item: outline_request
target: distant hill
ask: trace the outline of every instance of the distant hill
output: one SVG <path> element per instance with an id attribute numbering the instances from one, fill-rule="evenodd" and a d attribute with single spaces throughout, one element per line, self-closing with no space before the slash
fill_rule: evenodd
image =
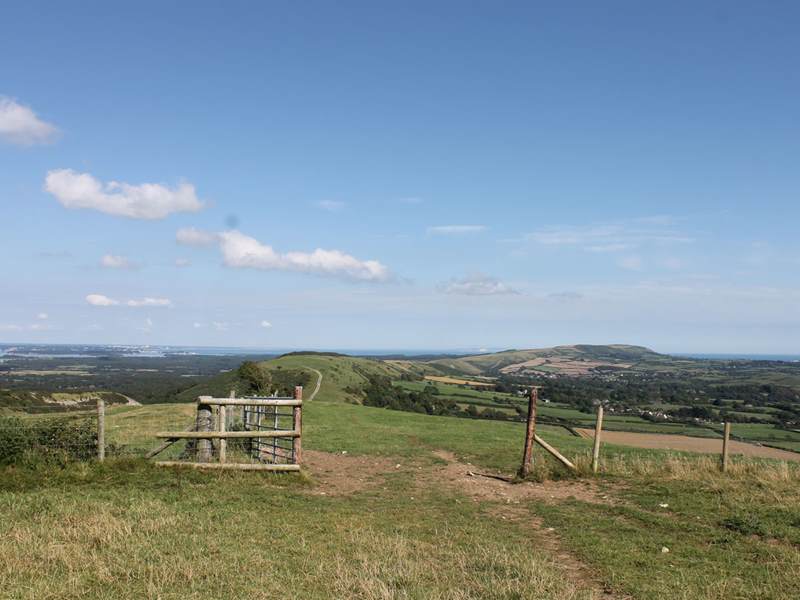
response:
<path id="1" fill-rule="evenodd" d="M 114 405 L 139 404 L 126 396 L 115 392 L 98 391 L 84 392 L 52 392 L 0 389 L 0 412 L 19 411 L 38 413 L 65 410 L 80 410 L 95 409 L 98 399 L 103 399 L 108 406 Z"/>
<path id="2" fill-rule="evenodd" d="M 417 369 L 420 375 L 425 371 L 424 367 L 401 361 L 381 361 L 336 354 L 302 352 L 288 354 L 259 363 L 272 371 L 276 386 L 283 386 L 281 393 L 287 393 L 292 386 L 297 384 L 304 385 L 304 397 L 308 398 L 314 392 L 320 372 L 323 376 L 318 397 L 327 401 L 360 403 L 362 396 L 361 392 L 368 380 L 368 376 L 384 376 L 394 379 L 399 379 Z M 194 386 L 178 395 L 181 401 L 193 401 L 200 395 L 226 396 L 234 389 L 239 395 L 245 386 L 238 379 L 236 371 L 231 371 L 219 375 L 204 383 Z"/>
<path id="3" fill-rule="evenodd" d="M 526 350 L 510 350 L 496 353 L 434 360 L 426 363 L 444 372 L 477 376 L 484 375 L 496 375 L 501 373 L 554 372 L 570 375 L 583 375 L 597 369 L 628 369 L 644 363 L 657 363 L 671 358 L 640 346 L 614 344 L 616 345 L 572 345 Z"/>

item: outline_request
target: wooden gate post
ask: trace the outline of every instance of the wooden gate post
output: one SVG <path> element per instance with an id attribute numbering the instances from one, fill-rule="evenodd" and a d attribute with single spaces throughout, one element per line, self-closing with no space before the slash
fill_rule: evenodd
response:
<path id="1" fill-rule="evenodd" d="M 298 436 L 293 438 L 293 448 L 294 462 L 299 465 L 302 460 L 302 440 L 301 436 L 302 432 L 302 406 L 294 406 L 293 413 L 294 429 L 298 434 Z M 303 393 L 303 386 L 296 386 L 294 392 L 294 399 L 302 401 Z"/>
<path id="2" fill-rule="evenodd" d="M 521 466 L 518 474 L 520 478 L 526 478 L 529 474 L 532 462 L 532 448 L 535 436 L 536 416 L 538 393 L 538 386 L 533 386 L 530 391 L 527 420 L 525 441 Z"/>
<path id="3" fill-rule="evenodd" d="M 604 409 L 602 403 L 598 406 L 594 438 L 592 464 L 592 471 L 596 474 L 599 468 L 600 440 L 602 429 Z"/>
<path id="4" fill-rule="evenodd" d="M 212 431 L 212 424 L 213 422 L 211 405 L 208 404 L 198 403 L 196 422 L 196 428 L 197 432 L 208 432 Z M 212 443 L 210 438 L 199 438 L 197 442 L 197 458 L 198 462 L 210 462 L 212 457 Z M 202 397 L 198 400 L 201 400 L 209 397 Z"/>
<path id="5" fill-rule="evenodd" d="M 97 457 L 100 462 L 104 461 L 105 457 L 105 401 L 101 398 L 97 400 Z"/>
<path id="6" fill-rule="evenodd" d="M 729 441 L 731 429 L 731 424 L 728 422 L 724 422 L 724 430 L 722 451 L 721 462 L 721 469 L 723 473 L 727 471 L 728 465 L 728 461 Z"/>

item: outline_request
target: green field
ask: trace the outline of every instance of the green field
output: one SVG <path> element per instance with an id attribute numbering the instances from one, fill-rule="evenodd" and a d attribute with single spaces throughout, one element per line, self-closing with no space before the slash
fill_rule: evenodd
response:
<path id="1" fill-rule="evenodd" d="M 325 487 L 331 466 L 301 475 L 273 476 L 254 473 L 207 473 L 157 468 L 138 458 L 113 458 L 105 463 L 26 469 L 7 467 L 0 474 L 0 583 L 6 598 L 231 598 L 281 596 L 295 598 L 563 598 L 599 598 L 603 590 L 640 599 L 789 598 L 800 595 L 800 475 L 796 466 L 735 458 L 729 475 L 718 473 L 716 459 L 606 445 L 602 473 L 596 478 L 587 475 L 589 442 L 557 428 L 541 426 L 540 433 L 579 464 L 582 474 L 576 478 L 537 451 L 534 476 L 546 482 L 514 485 L 462 474 L 463 486 L 448 485 L 440 450 L 451 452 L 459 474 L 470 469 L 513 473 L 518 463 L 524 429 L 519 423 L 435 417 L 339 403 L 311 402 L 304 408 L 305 447 L 332 462 L 346 461 L 343 476 L 358 483 L 346 493 Z M 192 404 L 113 408 L 108 417 L 108 436 L 125 456 L 137 455 L 156 444 L 152 432 L 187 425 L 195 414 Z M 476 495 L 472 486 L 484 481 L 500 486 L 494 495 Z M 362 473 L 363 464 L 381 466 Z"/>
<path id="2" fill-rule="evenodd" d="M 676 422 L 653 422 L 634 415 L 617 415 L 607 412 L 604 419 L 604 429 L 614 431 L 624 431 L 644 433 L 686 435 L 696 437 L 717 438 L 722 436 L 722 425 L 717 423 L 706 426 Z M 455 401 L 463 408 L 471 404 L 481 408 L 490 408 L 502 411 L 511 416 L 515 414 L 514 406 L 527 407 L 527 401 L 514 395 L 482 390 L 477 390 L 451 384 L 435 383 L 439 397 Z M 784 430 L 770 424 L 736 423 L 733 427 L 734 438 L 750 442 L 761 443 L 789 450 L 800 451 L 800 432 Z M 586 428 L 594 428 L 596 416 L 558 403 L 539 402 L 537 413 L 543 419 L 560 419 L 575 427 Z M 418 392 L 434 384 L 423 381 L 397 381 L 393 383 L 406 390 Z M 670 405 L 659 405 L 659 409 Z"/>

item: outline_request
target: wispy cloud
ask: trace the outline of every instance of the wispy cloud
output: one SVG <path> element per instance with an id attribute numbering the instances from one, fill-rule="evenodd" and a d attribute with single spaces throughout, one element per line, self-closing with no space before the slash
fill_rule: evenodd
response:
<path id="1" fill-rule="evenodd" d="M 347 205 L 343 202 L 334 200 L 323 200 L 316 203 L 317 207 L 330 212 L 337 212 L 343 209 Z"/>
<path id="2" fill-rule="evenodd" d="M 514 295 L 520 293 L 508 285 L 495 278 L 481 274 L 474 274 L 460 279 L 453 279 L 439 286 L 439 291 L 443 293 L 457 295 L 481 296 L 504 295 Z"/>
<path id="3" fill-rule="evenodd" d="M 203 208 L 203 203 L 197 198 L 194 186 L 188 183 L 182 183 L 173 189 L 162 184 L 148 183 L 137 185 L 113 181 L 104 184 L 88 173 L 78 173 L 70 169 L 60 169 L 48 172 L 45 181 L 44 189 L 51 194 L 65 207 L 71 209 L 90 209 L 111 215 L 129 218 L 151 220 L 163 219 L 173 213 L 188 212 L 197 212 Z"/>
<path id="4" fill-rule="evenodd" d="M 176 233 L 176 241 L 180 244 L 190 246 L 210 246 L 216 244 L 219 240 L 218 234 L 197 229 L 193 227 L 180 228 Z"/>
<path id="5" fill-rule="evenodd" d="M 417 205 L 423 203 L 424 199 L 414 196 L 407 197 L 398 198 L 398 202 L 402 204 L 413 205 Z"/>
<path id="6" fill-rule="evenodd" d="M 428 227 L 427 231 L 429 235 L 459 235 L 479 233 L 484 231 L 488 228 L 484 225 L 440 225 Z"/>
<path id="7" fill-rule="evenodd" d="M 127 306 L 136 308 L 145 307 L 171 307 L 172 303 L 170 299 L 166 298 L 158 298 L 146 297 L 141 299 L 131 299 L 126 302 Z"/>
<path id="8" fill-rule="evenodd" d="M 272 324 L 268 321 L 266 320 L 262 320 L 260 323 L 260 327 L 267 329 L 272 328 Z"/>
<path id="9" fill-rule="evenodd" d="M 584 296 L 582 293 L 571 291 L 566 291 L 562 292 L 556 292 L 548 294 L 547 298 L 558 301 L 563 302 L 570 302 L 580 300 L 584 298 Z"/>
<path id="10" fill-rule="evenodd" d="M 87 303 L 93 306 L 106 307 L 123 305 L 134 308 L 147 307 L 155 308 L 162 307 L 168 308 L 172 306 L 171 300 L 164 298 L 159 298 L 147 297 L 140 299 L 132 299 L 123 303 L 116 299 L 114 299 L 102 294 L 90 294 L 85 297 Z"/>
<path id="11" fill-rule="evenodd" d="M 191 265 L 191 261 L 189 259 L 183 258 L 177 258 L 174 263 L 176 267 L 183 268 L 183 267 L 187 267 Z"/>
<path id="12" fill-rule="evenodd" d="M 526 235 L 526 239 L 541 245 L 557 247 L 576 247 L 592 252 L 623 252 L 646 245 L 663 245 L 690 243 L 694 239 L 672 227 L 678 220 L 665 216 L 659 216 L 579 226 L 554 226 L 542 228 Z"/>
<path id="13" fill-rule="evenodd" d="M 57 127 L 40 119 L 30 107 L 23 105 L 8 97 L 0 96 L 0 139 L 10 143 L 27 146 L 31 145 L 48 143 L 54 141 L 60 132 Z"/>
<path id="14" fill-rule="evenodd" d="M 138 265 L 132 262 L 126 257 L 119 255 L 106 254 L 101 258 L 100 265 L 105 268 L 116 269 L 134 269 L 138 267 Z"/>

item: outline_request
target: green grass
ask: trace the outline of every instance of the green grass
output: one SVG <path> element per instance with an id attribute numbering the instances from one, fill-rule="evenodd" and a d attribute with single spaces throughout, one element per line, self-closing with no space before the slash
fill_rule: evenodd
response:
<path id="1" fill-rule="evenodd" d="M 397 599 L 458 598 L 588 598 L 593 596 L 557 565 L 561 558 L 542 536 L 554 536 L 595 575 L 596 583 L 638 599 L 788 598 L 800 595 L 800 476 L 797 468 L 764 461 L 733 460 L 731 474 L 718 474 L 716 458 L 604 445 L 604 472 L 594 483 L 614 504 L 579 499 L 522 501 L 516 518 L 502 519 L 503 501 L 486 499 L 476 502 L 432 476 L 420 482 L 414 477 L 442 463 L 432 452 L 445 449 L 479 469 L 515 472 L 525 431 L 520 423 L 437 417 L 341 403 L 311 402 L 304 407 L 304 448 L 341 454 L 384 457 L 401 466 L 378 473 L 377 484 L 348 495 L 321 495 L 314 478 L 243 473 L 212 473 L 159 469 L 139 459 L 114 459 L 104 464 L 80 463 L 61 469 L 5 469 L 0 476 L 0 588 L 8 598 L 143 598 L 180 599 L 261 597 Z M 136 453 L 153 446 L 153 431 L 183 427 L 192 421 L 193 404 L 110 408 L 108 420 L 108 440 Z M 541 426 L 541 435 L 586 469 L 590 441 L 568 435 L 562 428 Z M 538 476 L 556 476 L 564 472 L 536 449 Z M 555 532 L 532 527 L 536 517 Z"/>

